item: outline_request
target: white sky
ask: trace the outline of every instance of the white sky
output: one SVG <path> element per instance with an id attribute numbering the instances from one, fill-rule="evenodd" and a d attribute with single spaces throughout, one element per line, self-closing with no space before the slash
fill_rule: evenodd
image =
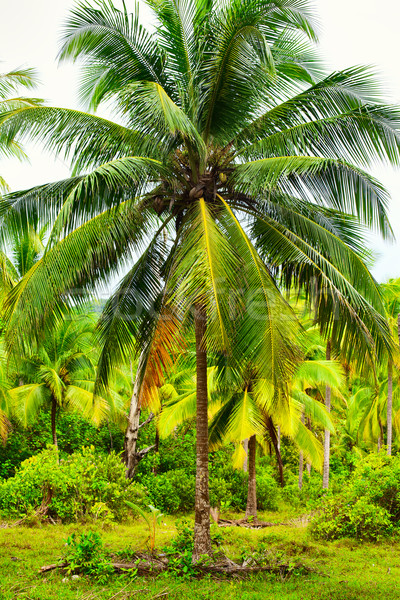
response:
<path id="1" fill-rule="evenodd" d="M 395 0 L 313 0 L 321 22 L 320 49 L 330 71 L 360 64 L 375 65 L 383 80 L 385 89 L 390 99 L 400 104 L 399 31 L 400 4 Z M 0 71 L 4 72 L 19 66 L 31 66 L 38 70 L 42 84 L 36 92 L 36 96 L 44 98 L 52 105 L 78 108 L 77 97 L 77 85 L 79 66 L 67 64 L 58 67 L 56 59 L 60 29 L 69 9 L 75 4 L 74 0 L 0 0 L 0 20 L 2 27 L 0 42 Z M 372 237 L 374 249 L 378 255 L 373 271 L 378 280 L 383 281 L 390 277 L 400 277 L 400 173 L 386 167 L 377 167 L 372 173 L 384 183 L 391 193 L 390 217 L 398 242 L 394 244 L 386 244 L 376 237 Z M 14 190 L 28 187 L 68 176 L 68 168 L 62 161 L 53 159 L 41 151 L 39 146 L 28 146 L 30 164 L 13 161 L 2 160 L 1 173 Z"/>

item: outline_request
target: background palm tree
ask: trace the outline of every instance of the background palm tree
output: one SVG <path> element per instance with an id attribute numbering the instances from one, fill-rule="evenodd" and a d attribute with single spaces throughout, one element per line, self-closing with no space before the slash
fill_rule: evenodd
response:
<path id="1" fill-rule="evenodd" d="M 391 279 L 387 283 L 382 285 L 386 310 L 388 315 L 393 335 L 397 342 L 398 350 L 400 350 L 400 279 L 395 280 Z M 391 456 L 392 448 L 392 426 L 393 390 L 393 361 L 392 357 L 388 357 L 388 380 L 387 403 L 387 454 Z"/>
<path id="2" fill-rule="evenodd" d="M 249 473 L 246 517 L 257 517 L 256 471 L 256 445 L 266 450 L 270 441 L 276 453 L 276 427 L 279 425 L 284 435 L 290 438 L 316 469 L 322 470 L 322 447 L 319 441 L 311 431 L 303 425 L 303 415 L 315 425 L 326 427 L 333 432 L 333 425 L 321 402 L 323 385 L 330 385 L 334 394 L 339 393 L 339 389 L 343 384 L 342 370 L 339 364 L 332 361 L 314 361 L 303 361 L 294 372 L 292 380 L 288 382 L 288 393 L 283 396 L 275 393 L 268 381 L 257 379 L 254 368 L 246 368 L 238 375 L 231 372 L 225 372 L 225 382 L 215 366 L 208 368 L 210 449 L 215 450 L 229 443 L 237 444 L 233 457 L 233 463 L 236 468 L 242 468 L 244 455 L 244 440 L 249 439 L 248 468 Z M 178 371 L 175 377 L 164 387 L 165 393 L 169 396 L 158 419 L 158 424 L 162 437 L 168 436 L 185 420 L 194 418 L 196 410 L 195 382 L 191 371 L 184 369 Z"/>
<path id="3" fill-rule="evenodd" d="M 42 257 L 45 247 L 45 237 L 47 226 L 46 224 L 38 230 L 34 223 L 21 223 L 19 229 L 14 231 L 4 250 L 0 250 L 0 270 L 1 284 L 0 297 L 5 297 L 17 283 L 34 265 Z"/>
<path id="4" fill-rule="evenodd" d="M 383 187 L 362 168 L 377 158 L 399 163 L 398 109 L 381 104 L 373 78 L 368 70 L 360 67 L 323 76 L 308 40 L 315 40 L 312 14 L 307 0 L 235 0 L 222 4 L 208 0 L 148 2 L 158 25 L 153 34 L 140 25 L 137 11 L 118 10 L 108 1 L 79 4 L 72 12 L 64 30 L 61 58 L 85 61 L 81 97 L 91 109 L 111 100 L 119 116 L 116 123 L 82 112 L 49 107 L 27 108 L 2 116 L 0 133 L 4 139 L 27 134 L 72 159 L 75 174 L 69 179 L 11 195 L 1 203 L 2 232 L 13 230 L 16 214 L 30 216 L 40 206 L 42 219 L 53 221 L 44 257 L 11 292 L 7 301 L 7 344 L 10 351 L 20 348 L 22 337 L 42 330 L 45 322 L 54 321 L 75 288 L 89 290 L 117 272 L 119 264 L 141 254 L 110 300 L 100 321 L 103 349 L 99 365 L 98 393 L 105 387 L 112 368 L 134 353 L 141 353 L 135 402 L 139 404 L 143 379 L 159 358 L 153 346 L 170 355 L 176 349 L 177 332 L 193 326 L 196 338 L 197 374 L 197 464 L 194 560 L 210 552 L 207 445 L 207 359 L 216 352 L 256 364 L 261 376 L 277 388 L 291 375 L 297 357 L 292 341 L 296 320 L 275 283 L 304 290 L 315 308 L 315 319 L 325 337 L 349 359 L 357 345 L 357 361 L 390 349 L 390 339 L 379 290 L 360 257 L 360 220 L 390 236 L 386 213 L 387 195 Z M 240 316 L 240 331 L 233 331 L 232 309 Z M 357 220 L 337 211 L 353 212 Z"/>
<path id="5" fill-rule="evenodd" d="M 33 222 L 29 224 L 25 222 L 21 222 L 19 227 L 14 230 L 3 250 L 0 250 L 0 304 L 1 336 L 4 330 L 2 303 L 9 292 L 16 284 L 34 265 L 41 256 L 44 249 L 44 236 L 47 228 L 46 224 L 38 233 L 35 227 L 38 223 Z M 12 384 L 10 380 L 9 366 L 2 339 L 1 343 L 0 360 L 1 364 L 0 371 L 0 436 L 5 442 L 10 427 L 10 423 L 6 415 L 10 412 L 10 400 L 8 392 Z M 19 381 L 23 383 L 20 376 Z"/>
<path id="6" fill-rule="evenodd" d="M 11 412 L 25 427 L 34 422 L 40 409 L 49 407 L 51 415 L 51 427 L 53 443 L 57 447 L 56 419 L 58 410 L 76 410 L 96 424 L 100 423 L 108 409 L 106 401 L 98 398 L 96 404 L 93 403 L 93 390 L 95 374 L 95 368 L 91 358 L 93 354 L 93 331 L 94 323 L 84 314 L 64 321 L 51 331 L 46 333 L 38 349 L 18 364 L 18 378 L 22 378 L 24 384 L 10 389 L 8 393 L 11 398 Z"/>

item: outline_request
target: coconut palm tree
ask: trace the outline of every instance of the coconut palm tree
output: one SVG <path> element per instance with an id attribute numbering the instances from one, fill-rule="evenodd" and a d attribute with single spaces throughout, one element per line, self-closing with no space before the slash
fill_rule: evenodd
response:
<path id="1" fill-rule="evenodd" d="M 32 348 L 30 356 L 26 356 L 17 364 L 18 370 L 17 377 L 24 381 L 24 385 L 19 385 L 8 391 L 11 401 L 11 412 L 25 427 L 34 422 L 40 409 L 49 407 L 51 415 L 51 428 L 53 444 L 57 447 L 56 419 L 58 410 L 77 410 L 97 425 L 107 412 L 108 404 L 99 398 L 95 406 L 93 402 L 93 390 L 95 370 L 91 357 L 93 350 L 92 340 L 94 323 L 86 314 L 62 321 L 59 326 L 48 332 L 36 349 Z"/>
<path id="2" fill-rule="evenodd" d="M 390 279 L 387 283 L 382 285 L 385 304 L 390 324 L 395 338 L 397 337 L 398 349 L 400 349 L 400 280 Z M 393 360 L 391 356 L 388 359 L 388 379 L 387 412 L 387 454 L 391 456 L 392 448 L 392 441 L 393 397 Z"/>
<path id="3" fill-rule="evenodd" d="M 43 254 L 45 246 L 44 243 L 47 226 L 46 224 L 38 230 L 34 223 L 22 223 L 18 231 L 14 231 L 8 245 L 4 250 L 0 250 L 0 279 L 1 283 L 0 294 L 0 298 L 4 298 L 23 276 L 30 270 Z"/>
<path id="4" fill-rule="evenodd" d="M 7 295 L 10 291 L 17 283 L 33 266 L 39 259 L 43 252 L 44 246 L 43 242 L 46 229 L 46 225 L 38 232 L 35 227 L 35 223 L 21 223 L 20 227 L 14 231 L 8 245 L 4 250 L 0 250 L 0 314 L 2 314 L 1 305 Z M 8 390 L 12 387 L 9 377 L 7 362 L 7 357 L 4 351 L 3 340 L 1 344 L 0 359 L 1 364 L 0 371 L 0 437 L 5 441 L 7 437 L 10 424 L 6 416 L 10 411 Z M 1 333 L 3 333 L 3 324 L 2 322 Z"/>
<path id="5" fill-rule="evenodd" d="M 385 189 L 363 169 L 378 158 L 399 163 L 399 109 L 382 104 L 371 71 L 358 67 L 324 76 L 315 60 L 313 15 L 307 0 L 232 0 L 222 3 L 211 0 L 146 0 L 158 24 L 152 33 L 140 24 L 137 5 L 119 10 L 108 0 L 80 3 L 73 10 L 64 29 L 60 58 L 84 61 L 81 98 L 91 110 L 106 102 L 115 108 L 117 122 L 83 112 L 50 107 L 24 108 L 2 116 L 0 134 L 5 139 L 19 135 L 31 136 L 73 161 L 73 177 L 10 195 L 1 203 L 1 232 L 12 230 L 16 215 L 37 213 L 53 222 L 44 258 L 12 291 L 7 299 L 8 349 L 19 348 L 23 336 L 42 330 L 45 319 L 56 319 L 61 305 L 78 289 L 74 302 L 116 273 L 121 263 L 135 262 L 108 303 L 100 323 L 103 350 L 99 365 L 99 391 L 105 386 L 112 367 L 136 352 L 141 355 L 126 438 L 126 449 L 136 434 L 136 408 L 142 400 L 143 381 L 176 349 L 177 332 L 193 327 L 196 339 L 197 437 L 196 521 L 194 560 L 210 552 L 208 482 L 207 361 L 211 354 L 235 355 L 258 366 L 261 376 L 277 387 L 293 372 L 295 319 L 276 282 L 305 290 L 314 305 L 316 321 L 324 335 L 349 358 L 357 345 L 358 362 L 377 351 L 383 354 L 390 345 L 379 290 L 360 257 L 360 220 L 390 236 Z M 240 332 L 236 332 L 232 315 L 240 315 Z"/>
<path id="6" fill-rule="evenodd" d="M 237 468 L 242 468 L 245 449 L 243 443 L 248 438 L 248 469 L 249 475 L 246 517 L 257 517 L 256 471 L 256 444 L 265 450 L 269 440 L 277 451 L 276 427 L 280 427 L 283 434 L 290 438 L 311 463 L 318 469 L 322 468 L 322 448 L 320 443 L 310 430 L 304 426 L 304 414 L 314 424 L 328 428 L 333 432 L 333 426 L 328 414 L 321 403 L 321 390 L 324 385 L 329 385 L 337 394 L 343 382 L 342 370 L 339 364 L 332 361 L 314 361 L 302 361 L 288 383 L 287 394 L 277 393 L 267 381 L 257 378 L 257 372 L 254 367 L 245 369 L 239 375 L 225 371 L 225 380 L 221 380 L 216 367 L 209 367 L 208 374 L 210 433 L 210 447 L 214 450 L 228 443 L 237 444 L 232 463 Z M 158 426 L 163 437 L 171 434 L 173 430 L 185 420 L 193 418 L 196 414 L 195 387 L 192 375 L 185 370 L 179 372 L 168 389 L 170 398 L 165 404 L 158 420 Z"/>
<path id="7" fill-rule="evenodd" d="M 10 423 L 7 416 L 9 413 L 9 400 L 8 391 L 10 387 L 10 383 L 7 370 L 7 360 L 2 346 L 1 345 L 0 354 L 0 440 L 4 443 L 6 442 L 10 428 Z"/>
<path id="8" fill-rule="evenodd" d="M 276 426 L 280 427 L 282 433 L 292 440 L 299 449 L 318 470 L 322 468 L 322 448 L 320 443 L 309 429 L 304 426 L 304 413 L 314 424 L 321 425 L 333 432 L 333 426 L 328 414 L 321 403 L 310 394 L 311 390 L 327 383 L 336 387 L 340 384 L 340 370 L 334 363 L 330 364 L 324 361 L 303 361 L 294 372 L 292 381 L 288 382 L 288 390 L 285 395 L 277 394 L 266 381 L 251 378 L 243 382 L 239 389 L 231 389 L 231 394 L 226 394 L 224 402 L 210 424 L 210 435 L 211 445 L 215 447 L 228 442 L 238 443 L 234 461 L 236 467 L 243 465 L 243 441 L 248 438 L 248 473 L 249 471 L 246 517 L 257 517 L 256 470 L 256 447 L 258 439 L 261 446 L 266 446 L 266 438 L 270 440 L 277 451 Z"/>
<path id="9" fill-rule="evenodd" d="M 400 387 L 398 358 L 396 356 L 392 363 L 393 371 L 388 370 L 385 362 L 377 371 L 375 379 L 356 381 L 354 385 L 355 392 L 353 395 L 355 402 L 349 404 L 349 413 L 348 420 L 352 419 L 357 426 L 357 439 L 370 447 L 380 450 L 385 443 L 385 423 L 389 412 L 388 407 L 389 401 L 391 404 L 390 409 L 391 419 L 386 424 L 386 436 L 387 444 L 391 442 L 392 428 L 398 433 L 400 421 Z"/>

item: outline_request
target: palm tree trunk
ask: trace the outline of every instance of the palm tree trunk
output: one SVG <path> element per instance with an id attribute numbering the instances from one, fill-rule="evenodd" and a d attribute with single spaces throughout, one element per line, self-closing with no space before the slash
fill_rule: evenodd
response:
<path id="1" fill-rule="evenodd" d="M 393 388 L 393 364 L 391 358 L 388 361 L 388 386 L 387 409 L 387 455 L 391 456 L 392 450 L 392 410 Z"/>
<path id="2" fill-rule="evenodd" d="M 243 463 L 243 471 L 246 473 L 248 470 L 248 438 L 246 438 L 243 442 L 243 446 L 245 453 L 245 457 Z"/>
<path id="3" fill-rule="evenodd" d="M 397 319 L 397 330 L 398 336 L 399 348 L 400 346 L 400 314 L 399 312 Z"/>
<path id="4" fill-rule="evenodd" d="M 299 456 L 299 472 L 298 485 L 300 491 L 302 489 L 303 481 L 304 458 L 304 454 L 303 451 L 300 451 Z M 304 423 L 305 419 L 304 412 L 301 417 L 301 422 Z"/>
<path id="5" fill-rule="evenodd" d="M 256 436 L 252 435 L 249 439 L 248 446 L 248 471 L 249 475 L 248 480 L 248 489 L 246 510 L 245 517 L 252 517 L 257 518 L 257 506 L 256 483 Z"/>
<path id="6" fill-rule="evenodd" d="M 383 425 L 379 416 L 378 421 L 378 422 L 380 430 L 380 434 L 378 438 L 378 444 L 377 442 L 378 451 L 379 453 L 382 448 L 383 442 L 384 444 L 384 434 Z"/>
<path id="7" fill-rule="evenodd" d="M 278 467 L 280 483 L 281 487 L 284 487 L 285 483 L 284 478 L 283 468 L 283 464 L 281 452 L 281 433 L 280 426 L 278 426 L 276 430 L 276 446 L 273 440 Z"/>
<path id="8" fill-rule="evenodd" d="M 52 435 L 53 443 L 58 449 L 58 444 L 56 430 L 56 419 L 57 403 L 56 399 L 52 396 L 51 405 L 51 421 Z"/>
<path id="9" fill-rule="evenodd" d="M 273 421 L 271 417 L 266 417 L 266 425 L 274 450 L 277 461 L 280 483 L 281 487 L 284 487 L 284 483 L 283 464 L 282 458 L 280 450 L 280 428 L 275 428 Z M 279 432 L 279 437 L 277 436 Z"/>
<path id="10" fill-rule="evenodd" d="M 304 455 L 302 451 L 300 451 L 299 456 L 299 471 L 298 486 L 300 491 L 302 489 L 303 481 L 303 477 L 304 459 Z"/>
<path id="11" fill-rule="evenodd" d="M 197 399 L 196 406 L 196 482 L 195 505 L 194 547 L 192 559 L 194 563 L 203 555 L 211 555 L 210 518 L 209 485 L 208 458 L 208 400 L 207 377 L 207 353 L 204 340 L 206 331 L 206 311 L 203 305 L 197 304 L 194 311 L 195 336 L 196 344 L 196 395 Z"/>
<path id="12" fill-rule="evenodd" d="M 324 429 L 324 450 L 323 473 L 323 483 L 322 485 L 323 489 L 328 489 L 329 485 L 330 458 L 330 433 L 329 429 Z M 331 409 L 331 388 L 328 386 L 326 386 L 325 391 L 325 407 L 329 413 Z M 331 360 L 331 343 L 328 339 L 326 350 L 326 360 Z"/>
<path id="13" fill-rule="evenodd" d="M 309 477 L 311 474 L 311 463 L 309 462 L 306 463 L 306 469 Z M 311 419 L 309 418 L 307 418 L 307 420 L 306 425 L 309 430 L 312 431 Z"/>

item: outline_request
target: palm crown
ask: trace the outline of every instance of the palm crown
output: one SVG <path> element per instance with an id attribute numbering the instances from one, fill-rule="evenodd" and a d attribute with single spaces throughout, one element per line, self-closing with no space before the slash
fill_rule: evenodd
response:
<path id="1" fill-rule="evenodd" d="M 31 355 L 18 365 L 19 385 L 8 391 L 11 401 L 11 412 L 26 426 L 34 422 L 40 409 L 44 407 L 51 407 L 51 422 L 53 443 L 57 446 L 56 423 L 56 416 L 59 409 L 77 410 L 98 425 L 106 411 L 105 400 L 99 398 L 97 403 L 93 406 L 93 380 L 95 376 L 95 370 L 92 359 L 94 349 L 92 343 L 93 324 L 86 315 L 76 316 L 63 322 L 51 332 L 47 332 L 44 340 L 36 350 L 32 348 Z"/>
<path id="2" fill-rule="evenodd" d="M 8 296 L 7 311 L 9 348 L 21 343 L 22 333 L 38 331 L 44 319 L 55 318 L 73 290 L 93 290 L 97 283 L 115 274 L 122 260 L 135 262 L 106 306 L 100 324 L 103 350 L 99 367 L 100 381 L 104 384 L 112 367 L 134 349 L 142 351 L 138 378 L 160 368 L 176 344 L 182 324 L 195 322 L 197 345 L 197 399 L 206 382 L 206 351 L 221 353 L 237 365 L 243 357 L 255 365 L 259 376 L 279 386 L 294 369 L 296 351 L 293 344 L 294 316 L 276 283 L 303 288 L 315 306 L 315 318 L 322 330 L 348 358 L 358 349 L 357 359 L 390 348 L 390 337 L 378 288 L 360 256 L 363 224 L 376 227 L 385 235 L 392 234 L 386 215 L 387 195 L 383 187 L 364 170 L 376 158 L 399 163 L 399 110 L 380 103 L 377 87 L 368 69 L 357 68 L 322 76 L 311 44 L 316 35 L 307 0 L 146 0 L 158 23 L 153 33 L 139 23 L 138 8 L 117 10 L 109 0 L 77 4 L 64 29 L 60 58 L 83 60 L 82 98 L 92 110 L 104 102 L 113 103 L 119 122 L 77 111 L 47 107 L 23 107 L 1 117 L 1 133 L 8 140 L 25 133 L 72 159 L 74 171 L 72 178 L 7 196 L 1 206 L 3 235 L 38 212 L 53 223 L 44 256 Z"/>

